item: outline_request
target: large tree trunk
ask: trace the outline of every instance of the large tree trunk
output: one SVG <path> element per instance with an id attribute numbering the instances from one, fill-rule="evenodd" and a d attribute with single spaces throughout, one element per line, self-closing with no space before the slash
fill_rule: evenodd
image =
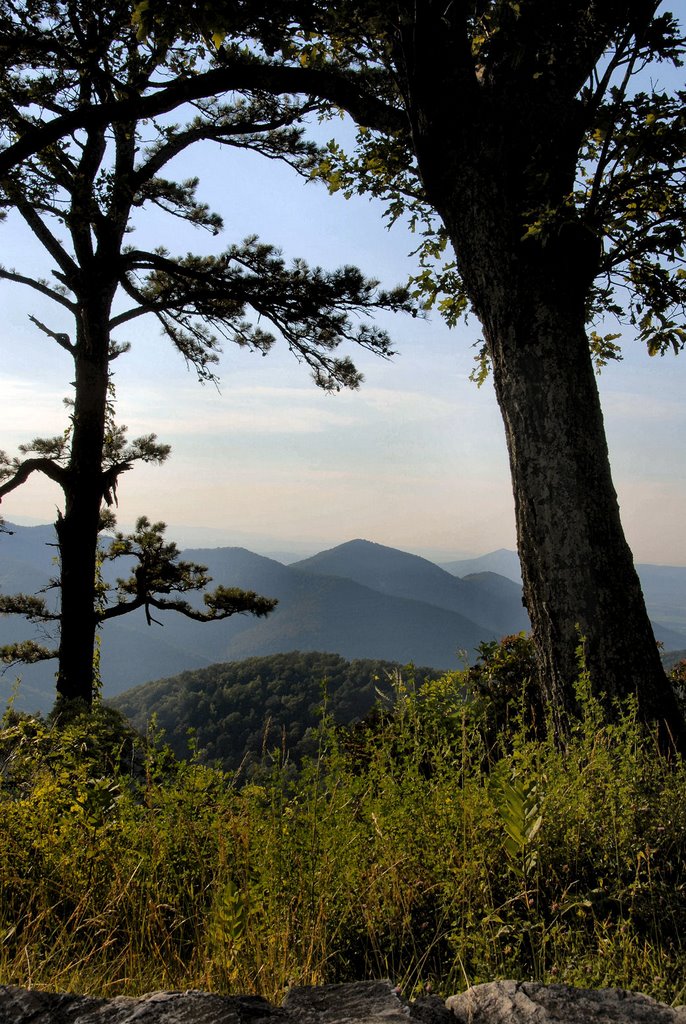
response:
<path id="1" fill-rule="evenodd" d="M 65 510 L 56 523 L 61 563 L 61 610 L 59 658 L 57 690 L 62 699 L 92 702 L 94 687 L 94 661 L 97 623 L 96 610 L 96 566 L 100 513 L 103 491 L 103 449 L 108 393 L 108 354 L 109 334 L 106 325 L 110 299 L 103 298 L 99 307 L 96 300 L 83 312 L 78 332 L 75 360 L 76 385 L 68 481 L 65 491 Z"/>
<path id="2" fill-rule="evenodd" d="M 82 487 L 74 496 L 74 501 L 66 501 L 66 512 L 56 523 L 61 561 L 61 620 L 57 692 L 62 699 L 83 701 L 88 705 L 92 704 L 94 684 L 94 661 L 96 630 L 96 620 L 94 612 L 97 532 L 97 525 L 93 528 L 92 501 L 86 501 Z"/>
<path id="3" fill-rule="evenodd" d="M 664 672 L 629 547 L 624 536 L 611 471 L 602 413 L 585 326 L 586 275 L 595 266 L 581 228 L 578 237 L 571 224 L 555 242 L 522 241 L 521 228 L 498 230 L 490 208 L 453 228 L 456 248 L 467 238 L 472 270 L 468 279 L 471 297 L 482 324 L 492 366 L 496 395 L 504 422 L 515 502 L 518 547 L 522 568 L 525 603 L 530 616 L 539 669 L 540 689 L 560 736 L 567 732 L 569 714 L 576 710 L 575 685 L 582 667 L 588 670 L 595 696 L 602 696 L 609 716 L 614 714 L 614 699 L 635 695 L 642 719 L 659 722 L 662 738 L 686 751 L 686 727 L 672 688 Z"/>
<path id="4" fill-rule="evenodd" d="M 468 248 L 471 269 L 468 280 L 472 301 L 481 321 L 492 366 L 496 394 L 505 427 L 515 502 L 518 544 L 524 583 L 524 598 L 531 620 L 538 659 L 541 693 L 560 735 L 567 731 L 569 714 L 576 709 L 575 684 L 583 665 L 588 670 L 595 695 L 603 697 L 608 714 L 613 716 L 613 699 L 636 695 L 642 719 L 660 723 L 661 736 L 686 751 L 686 727 L 672 688 L 664 673 L 630 550 L 623 533 L 611 471 L 600 403 L 585 326 L 584 300 L 588 283 L 582 278 L 584 265 L 593 272 L 593 259 L 570 225 L 563 236 L 545 246 L 522 240 L 520 227 L 499 229 L 490 206 L 480 213 L 475 203 L 469 218 L 455 216 L 451 223 L 456 250 Z"/>
<path id="5" fill-rule="evenodd" d="M 600 404 L 587 339 L 580 318 L 553 299 L 534 295 L 528 307 L 491 308 L 485 320 L 485 332 L 492 360 L 496 393 L 505 426 L 515 501 L 518 543 L 524 583 L 524 594 L 538 653 L 541 686 L 559 732 L 564 733 L 567 714 L 575 708 L 573 684 L 582 668 L 577 653 L 580 648 L 596 694 L 604 694 L 610 714 L 613 698 L 636 694 L 643 718 L 664 722 L 681 746 L 684 739 L 683 723 L 672 689 L 664 674 L 631 553 L 623 532 L 611 472 Z"/>

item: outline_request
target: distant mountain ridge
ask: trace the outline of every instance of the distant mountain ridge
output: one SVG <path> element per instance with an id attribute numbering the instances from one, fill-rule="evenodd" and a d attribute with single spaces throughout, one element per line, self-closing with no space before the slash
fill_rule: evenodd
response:
<path id="1" fill-rule="evenodd" d="M 686 567 L 661 565 L 646 563 L 636 563 L 636 568 L 657 638 L 672 648 L 686 632 Z M 501 574 L 521 585 L 521 572 L 517 552 L 506 549 L 501 549 L 477 558 L 442 563 L 442 568 L 463 578 L 468 578 L 468 574 L 489 571 Z"/>
<path id="2" fill-rule="evenodd" d="M 529 622 L 521 600 L 521 589 L 507 579 L 489 572 L 490 581 L 475 576 L 461 579 L 424 558 L 373 542 L 358 539 L 347 542 L 290 565 L 307 573 L 344 577 L 384 594 L 420 601 L 456 612 L 502 635 L 528 628 Z"/>
<path id="3" fill-rule="evenodd" d="M 497 549 L 497 550 L 475 558 L 457 560 L 440 564 L 443 569 L 457 576 L 461 577 L 486 571 L 501 575 L 520 585 L 522 581 L 519 559 L 516 552 L 508 549 Z"/>
<path id="4" fill-rule="evenodd" d="M 184 549 L 183 557 L 207 565 L 214 582 L 249 589 L 280 601 L 276 610 L 266 621 L 238 615 L 222 622 L 201 624 L 170 614 L 159 616 L 165 628 L 147 626 L 142 611 L 110 621 L 103 630 L 101 663 L 105 696 L 113 696 L 136 685 L 213 664 L 296 651 L 330 652 L 348 659 L 375 659 L 447 669 L 461 665 L 464 650 L 471 659 L 479 642 L 528 628 L 519 585 L 489 568 L 494 562 L 505 565 L 506 551 L 461 563 L 449 563 L 471 570 L 461 579 L 424 558 L 365 540 L 353 540 L 288 566 L 240 547 Z M 12 527 L 13 536 L 0 535 L 0 592 L 39 591 L 54 573 L 54 532 L 52 527 Z M 649 573 L 649 610 L 661 609 L 655 633 L 668 650 L 686 648 L 686 568 L 645 567 L 657 571 Z M 23 677 L 16 706 L 34 710 L 48 710 L 54 697 L 54 661 L 18 669 L 0 676 L 0 696 L 10 693 L 14 676 Z M 0 617 L 0 644 L 35 635 L 35 629 L 16 617 Z M 108 578 L 123 574 L 118 564 L 104 563 Z"/>

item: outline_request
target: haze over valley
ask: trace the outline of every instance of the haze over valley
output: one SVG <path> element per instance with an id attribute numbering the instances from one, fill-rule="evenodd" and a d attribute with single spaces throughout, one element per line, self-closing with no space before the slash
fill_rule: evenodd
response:
<path id="1" fill-rule="evenodd" d="M 390 547 L 357 538 L 288 565 L 240 547 L 184 549 L 181 557 L 207 565 L 214 583 L 240 587 L 280 601 L 276 609 L 266 620 L 240 615 L 215 623 L 197 623 L 172 613 L 154 613 L 161 623 L 148 626 L 143 610 L 106 623 L 103 630 L 101 664 L 104 697 L 112 697 L 140 684 L 215 664 L 296 651 L 333 653 L 348 659 L 381 659 L 401 665 L 411 663 L 439 670 L 457 668 L 474 659 L 478 643 L 527 629 L 528 621 L 522 602 L 517 553 L 502 549 L 474 558 L 442 564 Z M 14 533 L 0 535 L 0 593 L 39 593 L 54 573 L 54 527 L 7 525 Z M 656 636 L 667 652 L 686 649 L 686 567 L 638 565 Z M 16 677 L 21 677 L 15 707 L 30 711 L 48 711 L 54 699 L 54 661 L 4 670 L 1 697 L 9 699 Z M 0 618 L 0 644 L 35 636 L 37 629 L 15 615 Z M 104 562 L 104 573 L 109 582 L 126 573 L 122 562 Z"/>

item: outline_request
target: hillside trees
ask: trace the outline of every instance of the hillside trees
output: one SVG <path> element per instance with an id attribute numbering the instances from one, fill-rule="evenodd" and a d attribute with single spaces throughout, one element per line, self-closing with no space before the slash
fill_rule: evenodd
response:
<path id="1" fill-rule="evenodd" d="M 136 728 L 144 730 L 153 710 L 158 726 L 177 757 L 188 757 L 192 743 L 208 763 L 220 762 L 226 770 L 240 771 L 243 777 L 250 777 L 266 754 L 280 750 L 292 765 L 298 765 L 305 756 L 317 756 L 323 712 L 328 720 L 338 726 L 365 720 L 374 707 L 391 709 L 402 679 L 401 667 L 389 661 L 364 659 L 349 661 L 334 653 L 294 651 L 275 655 L 249 658 L 241 661 L 217 664 L 136 687 L 114 698 L 114 704 Z M 442 673 L 428 668 L 411 668 L 411 677 L 402 682 L 403 692 L 412 692 L 429 679 L 437 679 Z M 189 728 L 194 739 L 189 743 Z"/>
<path id="2" fill-rule="evenodd" d="M 68 355 L 73 371 L 73 396 L 68 399 L 68 424 L 63 435 L 29 441 L 16 458 L 0 457 L 0 500 L 38 472 L 60 487 L 64 500 L 56 524 L 59 553 L 59 608 L 53 611 L 40 597 L 3 598 L 2 608 L 59 627 L 59 649 L 29 643 L 4 651 L 5 659 L 58 657 L 57 694 L 91 702 L 94 682 L 94 654 L 97 626 L 105 619 L 139 608 L 171 608 L 196 618 L 219 618 L 242 611 L 265 615 L 275 603 L 250 593 L 220 588 L 207 596 L 201 613 L 180 596 L 210 582 L 201 566 L 178 562 L 178 550 L 163 539 L 163 526 L 141 518 L 133 536 L 117 535 L 107 554 L 133 558 L 133 576 L 119 581 L 114 598 L 100 582 L 98 536 L 103 526 L 111 526 L 120 476 L 138 462 L 162 463 L 170 450 L 152 434 L 129 441 L 115 419 L 114 368 L 130 347 L 120 332 L 134 328 L 142 316 L 154 316 L 171 343 L 202 381 L 214 382 L 222 339 L 265 354 L 280 335 L 323 388 L 356 387 L 361 378 L 350 358 L 336 353 L 341 342 L 355 343 L 383 356 L 391 352 L 387 334 L 351 314 L 409 307 L 406 292 L 383 293 L 351 266 L 328 273 L 297 259 L 289 266 L 277 250 L 252 238 L 214 255 L 183 255 L 127 244 L 131 226 L 151 208 L 216 235 L 222 228 L 221 218 L 196 197 L 197 179 L 180 181 L 164 176 L 174 158 L 199 142 L 251 150 L 307 174 L 319 153 L 303 136 L 299 123 L 314 104 L 242 87 L 224 95 L 190 96 L 183 86 L 204 63 L 204 47 L 154 40 L 137 42 L 128 3 L 114 0 L 101 4 L 34 1 L 26 4 L 0 3 L 0 118 L 7 149 L 54 119 L 64 119 L 69 126 L 48 143 L 4 164 L 0 184 L 0 205 L 25 222 L 53 266 L 48 280 L 32 267 L 0 266 L 0 278 L 53 301 L 56 317 L 48 325 L 31 315 L 35 327 Z M 169 87 L 173 98 L 162 108 L 179 120 L 152 117 L 145 101 Z M 117 118 L 87 116 L 107 104 L 117 109 Z"/>
<path id="3" fill-rule="evenodd" d="M 593 364 L 616 356 L 615 334 L 598 331 L 607 314 L 629 324 L 653 354 L 683 349 L 685 293 L 684 94 L 660 88 L 650 67 L 661 62 L 679 64 L 685 47 L 677 22 L 653 0 L 563 0 L 478 0 L 409 2 L 287 0 L 271 5 L 268 23 L 250 2 L 241 6 L 246 29 L 265 44 L 260 73 L 273 89 L 323 97 L 350 113 L 360 127 L 358 152 L 347 156 L 334 145 L 318 171 L 332 187 L 385 197 L 391 218 L 407 214 L 422 234 L 417 288 L 453 322 L 469 307 L 483 325 L 482 369 L 490 366 L 508 443 L 526 605 L 534 628 L 540 686 L 561 733 L 574 707 L 579 641 L 595 687 L 611 711 L 613 698 L 635 692 L 644 718 L 661 721 L 681 746 L 686 744 L 683 718 L 663 672 L 619 515 Z M 222 38 L 235 8 L 219 0 L 172 5 L 165 0 L 147 0 L 137 8 L 145 29 L 152 33 L 177 31 Z M 237 73 L 234 51 L 224 43 L 216 55 L 218 73 Z"/>

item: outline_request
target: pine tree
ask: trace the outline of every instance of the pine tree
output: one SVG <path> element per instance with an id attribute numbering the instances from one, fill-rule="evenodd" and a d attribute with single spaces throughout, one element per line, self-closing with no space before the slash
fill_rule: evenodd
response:
<path id="1" fill-rule="evenodd" d="M 170 608 L 195 619 L 215 619 L 239 612 L 266 615 L 276 602 L 223 587 L 206 596 L 202 614 L 179 595 L 209 583 L 202 566 L 179 562 L 177 548 L 163 539 L 164 526 L 141 518 L 132 536 L 116 535 L 106 557 L 129 554 L 139 561 L 134 575 L 109 594 L 100 582 L 98 541 L 102 528 L 114 526 L 113 512 L 121 476 L 138 462 L 163 463 L 170 450 L 152 434 L 129 441 L 113 414 L 113 371 L 130 346 L 120 333 L 143 316 L 155 316 L 165 335 L 202 381 L 213 381 L 223 340 L 266 354 L 280 336 L 323 388 L 357 387 L 361 378 L 349 355 L 339 355 L 338 346 L 347 341 L 387 357 L 391 351 L 389 337 L 364 316 L 378 309 L 409 309 L 406 290 L 382 293 L 353 266 L 327 272 L 296 259 L 289 265 L 278 251 L 252 237 L 215 255 L 176 255 L 162 249 L 144 250 L 126 243 L 131 223 L 153 207 L 215 236 L 222 228 L 222 219 L 197 198 L 197 178 L 181 181 L 163 177 L 170 160 L 200 142 L 252 150 L 307 175 L 320 154 L 304 136 L 301 122 L 314 105 L 250 88 L 192 97 L 186 88 L 208 63 L 205 45 L 137 39 L 129 4 L 115 0 L 102 4 L 36 1 L 20 5 L 4 2 L 0 6 L 0 121 L 6 140 L 25 139 L 44 126 L 47 114 L 79 123 L 2 171 L 0 205 L 21 217 L 54 265 L 51 281 L 36 277 L 29 268 L 0 267 L 0 278 L 48 297 L 74 325 L 71 334 L 32 317 L 33 324 L 72 358 L 74 378 L 68 425 L 61 437 L 33 439 L 14 458 L 0 457 L 0 500 L 38 472 L 56 483 L 65 499 L 56 523 L 59 555 L 59 609 L 52 611 L 41 597 L 3 597 L 0 608 L 59 628 L 59 648 L 32 643 L 4 649 L 5 661 L 58 657 L 57 692 L 63 699 L 91 702 L 94 684 L 94 651 L 98 626 L 106 619 L 143 606 L 152 622 L 151 608 Z M 163 90 L 176 97 L 163 107 L 180 121 L 147 116 L 146 99 Z M 119 111 L 114 119 L 88 115 L 107 105 Z"/>

